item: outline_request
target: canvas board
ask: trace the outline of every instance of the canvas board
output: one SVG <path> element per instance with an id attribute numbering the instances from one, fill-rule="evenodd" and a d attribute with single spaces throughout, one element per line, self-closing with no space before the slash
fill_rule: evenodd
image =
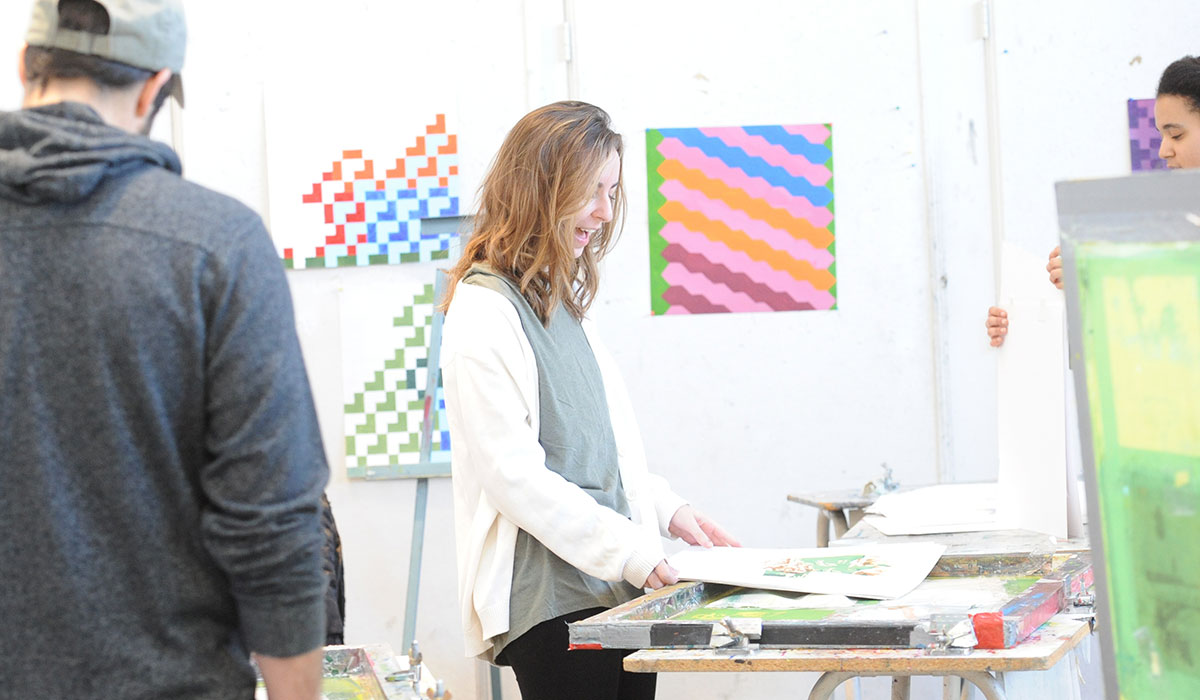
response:
<path id="1" fill-rule="evenodd" d="M 932 542 L 895 545 L 873 544 L 835 549 L 765 549 L 718 547 L 711 548 L 693 547 L 669 556 L 667 561 L 678 570 L 680 579 L 730 584 L 770 590 L 831 594 L 878 599 L 897 598 L 912 590 L 929 574 L 946 547 Z"/>
<path id="2" fill-rule="evenodd" d="M 353 286 L 340 290 L 340 303 L 344 402 L 343 413 L 346 474 L 352 478 L 386 478 L 449 475 L 450 441 L 440 377 L 433 402 L 427 406 L 428 366 L 431 355 L 435 321 L 435 284 L 419 282 L 395 282 L 383 294 L 381 289 Z M 423 462 L 420 446 L 428 408 L 431 421 L 428 459 Z M 432 280 L 434 270 L 427 270 Z"/>
<path id="3" fill-rule="evenodd" d="M 836 309 L 836 278 L 832 132 L 829 124 L 647 129 L 646 134 L 652 313 L 656 315 Z"/>
<path id="4" fill-rule="evenodd" d="M 372 3 L 330 4 L 289 12 L 277 29 L 309 51 L 269 54 L 262 81 L 270 230 L 283 264 L 289 269 L 304 270 L 418 263 L 450 259 L 459 246 L 456 218 L 469 211 L 479 160 L 469 161 L 464 121 L 462 75 L 469 62 L 462 33 L 438 30 L 446 12 L 436 3 Z M 367 28 L 393 28 L 387 41 L 370 37 Z"/>
<path id="5" fill-rule="evenodd" d="M 1006 241 L 1003 254 L 1001 306 L 1008 311 L 1009 332 L 998 352 L 997 376 L 999 464 L 999 518 L 1007 528 L 1033 530 L 1064 538 L 1068 535 L 1065 401 L 1064 324 L 1065 307 L 1061 292 L 1048 283 L 1045 260 Z"/>
<path id="6" fill-rule="evenodd" d="M 944 484 L 882 495 L 870 506 L 865 509 L 865 521 L 883 534 L 890 536 L 936 534 L 958 532 L 976 532 L 1003 529 L 997 515 L 999 487 L 996 483 L 967 483 L 963 484 Z"/>
<path id="7" fill-rule="evenodd" d="M 1129 124 L 1129 133 L 1131 168 L 1133 172 L 1156 170 L 1166 169 L 1166 163 L 1158 155 L 1162 140 L 1162 137 L 1156 126 L 1154 116 L 1154 98 L 1143 98 L 1127 100 Z"/>
<path id="8" fill-rule="evenodd" d="M 1190 555 L 1200 524 L 1200 332 L 1200 173 L 1193 171 L 1143 175 L 1129 178 L 1057 184 L 1066 273 L 1071 340 L 1088 497 L 1090 539 L 1097 556 L 1097 611 L 1108 622 L 1099 629 L 1108 697 L 1200 697 L 1200 655 L 1196 654 L 1195 630 L 1200 628 L 1200 560 Z"/>

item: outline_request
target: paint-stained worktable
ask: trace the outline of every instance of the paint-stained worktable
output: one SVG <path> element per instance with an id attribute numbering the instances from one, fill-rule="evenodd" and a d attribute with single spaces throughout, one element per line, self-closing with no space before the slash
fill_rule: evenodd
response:
<path id="1" fill-rule="evenodd" d="M 946 676 L 951 690 L 961 677 L 979 688 L 988 700 L 1003 700 L 1004 692 L 993 673 L 1048 670 L 1091 632 L 1090 608 L 1077 615 L 1058 612 L 1088 602 L 1092 573 L 1086 542 L 1057 543 L 1046 535 L 1021 530 L 891 538 L 880 534 L 864 522 L 847 532 L 844 542 L 937 540 L 949 546 L 928 580 L 906 598 L 840 611 L 806 610 L 777 616 L 773 610 L 723 612 L 722 597 L 738 594 L 710 584 L 682 584 L 655 592 L 571 627 L 572 644 L 580 648 L 640 648 L 625 660 L 627 670 L 641 672 L 678 672 L 823 671 L 809 698 L 823 700 L 842 682 L 860 676 L 894 676 L 893 698 L 907 698 L 911 675 Z M 993 577 L 1004 589 L 994 591 Z"/>
<path id="2" fill-rule="evenodd" d="M 719 649 L 655 650 L 638 651 L 625 658 L 624 669 L 633 672 L 823 672 L 809 695 L 809 700 L 826 700 L 837 686 L 851 678 L 865 676 L 893 676 L 893 698 L 907 699 L 911 676 L 952 676 L 966 679 L 980 689 L 987 700 L 1005 700 L 1004 692 L 994 673 L 1049 670 L 1092 632 L 1091 616 L 1062 613 L 1054 617 L 1023 642 L 1009 649 L 978 649 L 958 654 L 932 654 L 922 649 L 759 649 L 742 652 Z"/>

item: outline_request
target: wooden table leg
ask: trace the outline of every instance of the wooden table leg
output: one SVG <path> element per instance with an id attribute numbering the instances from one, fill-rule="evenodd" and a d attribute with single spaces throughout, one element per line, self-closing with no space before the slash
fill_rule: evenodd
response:
<path id="1" fill-rule="evenodd" d="M 822 510 L 818 510 L 817 535 L 817 547 L 827 547 L 829 542 L 830 522 L 832 514 L 830 511 Z"/>
<path id="2" fill-rule="evenodd" d="M 824 672 L 811 689 L 809 696 L 809 700 L 830 700 L 833 692 L 840 684 L 859 675 L 853 672 L 831 672 Z"/>
<path id="3" fill-rule="evenodd" d="M 826 511 L 833 522 L 834 539 L 840 538 L 848 531 L 849 527 L 845 513 L 842 509 L 835 511 Z"/>
<path id="4" fill-rule="evenodd" d="M 979 688 L 986 700 L 1006 700 L 1006 695 L 1002 686 L 997 682 L 996 677 L 986 671 L 964 671 L 956 674 Z"/>
<path id="5" fill-rule="evenodd" d="M 910 700 L 911 676 L 905 675 L 893 675 L 893 672 L 824 672 L 810 691 L 809 700 L 830 700 L 833 692 L 842 682 L 859 677 L 882 676 L 892 675 L 892 690 L 891 700 Z M 980 690 L 986 700 L 1007 700 L 1004 689 L 993 675 L 986 671 L 955 671 L 950 673 L 919 673 L 915 675 L 953 675 L 965 680 Z"/>

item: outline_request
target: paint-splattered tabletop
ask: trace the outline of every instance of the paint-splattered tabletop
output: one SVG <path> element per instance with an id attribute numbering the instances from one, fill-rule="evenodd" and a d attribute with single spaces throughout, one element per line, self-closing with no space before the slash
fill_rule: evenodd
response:
<path id="1" fill-rule="evenodd" d="M 885 536 L 865 521 L 854 525 L 842 538 L 830 543 L 831 547 L 852 546 L 866 542 L 903 543 L 912 542 L 936 542 L 947 545 L 947 549 L 930 576 L 1039 575 L 1048 574 L 1052 566 L 1054 554 L 1061 549 L 1059 542 L 1052 536 L 1027 530 L 1005 530 L 927 535 Z M 1081 548 L 1075 547 L 1068 551 L 1086 551 L 1086 544 Z"/>

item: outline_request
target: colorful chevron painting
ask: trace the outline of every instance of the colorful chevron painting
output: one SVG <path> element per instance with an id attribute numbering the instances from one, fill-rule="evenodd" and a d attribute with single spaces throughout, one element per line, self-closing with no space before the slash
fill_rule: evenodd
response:
<path id="1" fill-rule="evenodd" d="M 650 129 L 646 131 L 650 236 L 652 310 L 654 315 L 671 314 L 836 309 L 836 278 L 831 125 L 805 125 Z"/>

